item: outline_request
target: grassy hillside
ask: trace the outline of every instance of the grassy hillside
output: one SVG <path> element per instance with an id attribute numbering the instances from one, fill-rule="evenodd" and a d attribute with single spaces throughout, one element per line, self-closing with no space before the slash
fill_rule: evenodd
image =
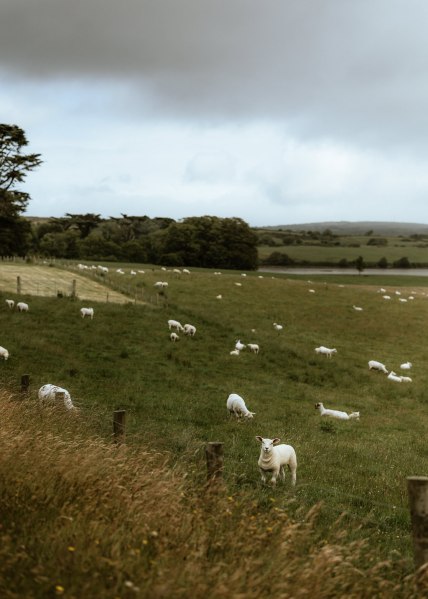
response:
<path id="1" fill-rule="evenodd" d="M 83 441 L 58 441 L 68 428 L 53 417 L 52 441 L 64 447 L 60 480 L 66 480 L 72 518 L 86 479 L 67 478 L 67 443 L 72 443 L 72 472 L 76 473 L 92 435 L 103 447 L 110 444 L 112 411 L 117 408 L 127 409 L 127 446 L 157 453 L 162 462 L 167 451 L 167 471 L 184 473 L 191 511 L 205 483 L 204 445 L 208 440 L 224 442 L 226 502 L 232 503 L 240 497 L 266 520 L 264 533 L 258 527 L 254 534 L 266 544 L 272 522 L 281 527 L 283 513 L 293 521 L 308 522 L 307 511 L 319 504 L 311 535 L 299 545 L 298 558 L 329 561 L 320 548 L 333 544 L 332 534 L 346 534 L 345 548 L 355 541 L 355 567 L 367 573 L 377 560 L 390 564 L 395 576 L 382 573 L 381 579 L 400 586 L 394 595 L 380 594 L 368 583 L 369 592 L 348 590 L 348 597 L 412 596 L 404 577 L 413 571 L 406 484 L 406 476 L 427 474 L 426 432 L 428 425 L 425 366 L 428 356 L 424 333 L 428 312 L 425 279 L 402 280 L 409 288 L 384 285 L 393 299 L 384 301 L 376 286 L 347 284 L 301 281 L 253 274 L 197 272 L 186 275 L 150 269 L 138 276 L 109 274 L 107 282 L 146 294 L 147 305 L 94 303 L 95 320 L 80 319 L 81 300 L 24 296 L 30 307 L 28 315 L 7 311 L 5 292 L 0 293 L 0 344 L 10 351 L 10 360 L 0 363 L 2 387 L 15 393 L 11 403 L 26 412 L 21 420 L 45 431 L 51 417 L 36 404 L 37 387 L 49 382 L 68 388 L 81 411 L 71 426 L 79 428 Z M 295 447 L 298 459 L 297 486 L 292 491 L 288 480 L 273 490 L 261 485 L 257 465 L 259 446 L 254 436 L 278 437 Z M 31 521 L 48 518 L 43 506 L 68 517 L 68 511 L 50 505 L 56 482 L 48 480 L 46 493 L 25 486 L 30 466 L 23 466 L 23 475 L 13 475 L 13 464 L 21 463 L 22 450 L 13 445 L 2 472 L 6 497 L 18 482 L 25 499 L 43 493 L 25 518 L 26 542 L 35 550 L 44 542 L 31 536 Z M 217 537 L 212 527 L 203 534 L 214 535 L 217 545 L 208 547 L 188 533 L 196 554 L 199 545 L 209 568 L 219 567 L 224 576 L 233 576 L 226 566 L 234 552 L 231 530 L 244 547 L 251 539 L 236 533 L 245 526 L 241 519 L 229 531 L 223 521 L 224 505 L 216 508 Z M 132 500 L 104 558 L 115 569 L 135 538 L 127 546 L 123 537 L 132 527 Z M 399 371 L 400 362 L 413 361 L 412 384 L 396 384 L 383 374 L 368 371 L 369 359 L 382 360 L 388 368 Z M 256 416 L 252 421 L 237 422 L 226 415 L 226 399 L 230 392 L 240 393 Z M 361 421 L 322 421 L 313 404 L 318 401 L 331 408 L 361 412 Z M 196 325 L 196 336 L 170 343 L 167 319 L 173 318 Z M 7 513 L 7 535 L 12 547 L 21 534 L 16 519 L 22 519 L 26 503 L 24 499 Z M 260 344 L 259 356 L 243 351 L 237 358 L 229 354 L 237 339 Z M 74 532 L 78 543 L 85 544 L 84 533 L 98 515 L 90 508 Z M 100 505 L 99 521 L 119 521 L 120 498 L 106 514 Z M 31 389 L 27 398 L 18 400 L 20 375 L 31 375 Z M 319 344 L 337 348 L 337 354 L 330 360 L 313 352 Z M 115 571 L 111 595 L 105 590 L 99 596 L 113 597 L 126 578 Z M 169 282 L 166 294 L 157 295 L 152 284 L 159 279 Z M 264 593 L 281 590 L 258 573 Z M 245 591 L 240 585 L 246 576 L 257 586 L 257 574 L 242 572 L 236 593 Z M 50 460 L 56 461 L 55 452 L 46 456 L 41 477 L 48 476 Z M 210 585 L 195 596 L 224 596 Z M 89 470 L 96 475 L 102 448 Z M 159 557 L 165 577 L 172 566 L 162 561 L 162 550 Z M 78 576 L 85 580 L 85 564 L 78 562 Z M 10 580 L 18 570 L 15 562 L 6 573 Z M 274 331 L 273 321 L 285 325 L 280 335 Z M 140 476 L 146 486 L 150 475 L 143 468 Z M 189 586 L 180 593 L 153 596 L 186 596 Z M 258 543 L 261 553 L 253 556 L 255 565 L 264 553 Z M 412 290 L 416 299 L 402 302 Z M 363 538 L 371 557 L 364 557 Z M 181 509 L 171 494 L 169 504 Z M 352 309 L 354 304 L 364 307 L 361 313 Z M 317 596 L 334 596 L 331 589 Z M 210 568 L 208 579 L 218 581 Z M 143 579 L 151 566 L 145 562 Z M 19 429 L 19 416 L 11 428 Z M 97 490 L 89 490 L 96 502 Z M 137 558 L 131 572 L 141 564 Z M 53 528 L 47 538 L 56 538 Z M 45 450 L 35 447 L 37 456 Z M 70 596 L 79 596 L 76 587 Z M 186 530 L 193 530 L 187 519 Z M 135 463 L 126 467 L 136 471 Z"/>

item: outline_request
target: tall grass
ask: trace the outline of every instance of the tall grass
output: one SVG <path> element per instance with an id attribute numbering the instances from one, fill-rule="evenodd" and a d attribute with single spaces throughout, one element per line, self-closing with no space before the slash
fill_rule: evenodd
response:
<path id="1" fill-rule="evenodd" d="M 79 416 L 64 413 L 3 392 L 0 396 L 1 499 L 0 592 L 5 599 L 27 599 L 60 596 L 73 598 L 188 597 L 226 598 L 237 597 L 259 598 L 273 594 L 278 597 L 307 597 L 310 593 L 321 599 L 329 597 L 370 598 L 417 598 L 428 586 L 428 571 L 421 572 L 417 578 L 409 574 L 405 559 L 383 560 L 365 541 L 355 539 L 341 517 L 337 517 L 327 534 L 320 535 L 317 524 L 324 508 L 319 503 L 310 510 L 300 509 L 292 518 L 287 507 L 271 492 L 265 501 L 245 491 L 212 490 L 189 479 L 185 462 L 172 460 L 171 455 L 143 446 L 116 446 L 90 433 L 91 426 Z"/>
<path id="2" fill-rule="evenodd" d="M 370 562 L 363 559 L 366 551 L 380 562 L 399 563 L 396 581 L 403 581 L 413 568 L 405 476 L 426 474 L 427 455 L 426 365 L 428 354 L 425 339 L 428 304 L 422 288 L 416 288 L 415 300 L 402 304 L 395 295 L 398 286 L 384 286 L 394 299 L 385 303 L 375 286 L 362 286 L 292 280 L 279 276 L 241 276 L 237 273 L 194 272 L 189 276 L 151 270 L 138 277 L 112 275 L 108 277 L 115 286 L 126 284 L 142 290 L 149 300 L 146 305 L 131 303 L 121 306 L 104 303 L 95 304 L 95 320 L 80 319 L 79 310 L 83 302 L 62 298 L 24 297 L 31 306 L 28 315 L 8 311 L 0 292 L 0 344 L 9 349 L 11 359 L 0 364 L 2 386 L 19 395 L 20 376 L 25 372 L 31 375 L 31 390 L 23 406 L 36 410 L 37 387 L 49 382 L 69 388 L 91 440 L 110 448 L 112 411 L 117 408 L 127 409 L 127 455 L 143 450 L 168 455 L 166 472 L 184 472 L 185 495 L 194 506 L 204 482 L 204 444 L 208 441 L 224 441 L 226 492 L 247 516 L 246 506 L 255 506 L 267 518 L 285 512 L 292 522 L 322 503 L 310 525 L 314 540 L 330 539 L 331 530 L 347 530 L 345 546 L 355 544 L 367 547 L 357 560 L 365 573 Z M 287 483 L 272 491 L 261 486 L 257 469 L 258 446 L 254 435 L 277 436 L 295 447 L 298 458 L 297 486 L 293 492 Z M 367 360 L 379 359 L 395 370 L 407 359 L 414 363 L 411 385 L 396 385 L 381 374 L 368 371 Z M 230 392 L 240 393 L 256 416 L 253 421 L 239 423 L 227 417 L 226 398 Z M 328 407 L 362 412 L 360 422 L 322 422 L 313 404 L 321 400 Z M 173 345 L 169 340 L 168 317 L 197 326 L 195 338 L 183 337 Z M 238 358 L 229 355 L 236 340 L 260 343 L 259 356 L 244 351 Z M 315 355 L 314 348 L 321 344 L 337 348 L 337 355 L 331 360 Z M 157 296 L 152 284 L 160 278 L 169 282 L 167 293 Z M 285 329 L 277 335 L 271 323 L 281 322 Z M 403 298 L 409 296 L 410 288 L 400 287 Z M 33 424 L 46 422 L 41 411 Z M 237 524 L 247 531 L 248 517 Z M 365 309 L 360 313 L 351 308 L 357 303 Z M 228 537 L 226 523 L 218 532 Z"/>

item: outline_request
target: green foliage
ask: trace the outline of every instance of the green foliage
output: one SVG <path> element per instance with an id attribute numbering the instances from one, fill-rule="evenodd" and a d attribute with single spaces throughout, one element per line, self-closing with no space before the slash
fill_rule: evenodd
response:
<path id="1" fill-rule="evenodd" d="M 385 246 L 388 244 L 388 240 L 385 238 L 377 238 L 373 237 L 368 240 L 367 245 L 384 246 Z"/>
<path id="2" fill-rule="evenodd" d="M 403 257 L 398 260 L 394 261 L 393 265 L 394 267 L 395 268 L 410 268 L 411 266 L 409 259 L 407 257 Z"/>

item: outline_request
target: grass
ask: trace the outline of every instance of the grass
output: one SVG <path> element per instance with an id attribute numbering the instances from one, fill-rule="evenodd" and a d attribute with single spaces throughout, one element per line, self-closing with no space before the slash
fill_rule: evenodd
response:
<path id="1" fill-rule="evenodd" d="M 58 584 L 71 589 L 70 596 L 135 596 L 124 584 L 128 579 L 150 596 L 186 596 L 194 581 L 194 596 L 240 596 L 265 596 L 269 591 L 298 598 L 299 589 L 320 588 L 318 597 L 412 597 L 412 553 L 406 484 L 406 476 L 426 474 L 426 362 L 425 323 L 428 316 L 428 305 L 422 286 L 411 290 L 406 277 L 400 280 L 402 298 L 417 290 L 414 300 L 403 304 L 393 294 L 399 287 L 387 287 L 392 301 L 383 301 L 376 285 L 352 285 L 312 281 L 313 294 L 308 293 L 308 282 L 279 277 L 193 271 L 190 276 L 149 269 L 138 277 L 113 273 L 107 279 L 113 286 L 130 285 L 143 294 L 148 302 L 117 305 L 96 302 L 94 321 L 79 318 L 80 300 L 23 296 L 30 306 L 28 315 L 9 311 L 0 293 L 0 343 L 10 351 L 10 359 L 0 364 L 3 388 L 14 395 L 4 411 L 6 422 L 10 417 L 13 434 L 4 427 L 3 443 L 11 443 L 0 474 L 6 499 L 6 547 L 16 552 L 20 542 L 31 546 L 31 569 L 39 552 L 46 556 L 48 574 L 42 569 L 40 584 L 28 579 L 27 561 L 10 564 L 4 579 L 26 588 L 29 595 L 3 595 L 37 597 Z M 261 486 L 257 466 L 259 448 L 254 435 L 278 437 L 295 447 L 298 459 L 297 486 L 279 484 L 275 490 Z M 226 489 L 209 518 L 200 503 L 205 481 L 204 445 L 209 441 L 224 442 Z M 49 382 L 66 387 L 81 410 L 77 419 L 44 411 L 36 402 L 37 387 Z M 127 547 L 148 538 L 132 516 L 143 521 L 154 519 L 147 530 L 168 529 L 168 542 L 157 549 L 158 570 L 154 573 L 138 552 L 128 564 Z M 397 371 L 401 362 L 413 361 L 412 383 L 398 385 L 367 369 L 367 360 L 376 358 Z M 135 487 L 134 473 L 147 490 L 153 480 L 171 483 L 170 490 L 155 491 L 151 507 L 134 505 L 131 492 L 125 502 L 118 487 Z M 123 454 L 110 446 L 112 412 L 119 407 L 127 410 L 127 448 Z M 243 424 L 227 417 L 225 404 L 229 392 L 240 393 L 256 417 Z M 319 400 L 327 407 L 361 412 L 360 422 L 321 421 L 313 405 Z M 73 556 L 67 551 L 71 529 L 85 550 L 70 579 L 54 578 L 55 567 L 64 572 Z M 171 343 L 166 322 L 171 317 L 197 326 L 196 336 Z M 63 536 L 55 531 L 62 505 L 68 506 L 74 519 L 83 508 L 81 516 Z M 243 351 L 238 358 L 228 355 L 237 339 L 260 344 L 259 356 Z M 279 580 L 265 575 L 266 563 L 277 550 L 280 554 L 271 571 L 288 570 L 296 578 L 294 587 L 289 573 Z M 31 393 L 20 403 L 19 381 L 23 373 L 31 374 Z M 314 348 L 321 344 L 338 349 L 332 360 L 315 354 Z M 139 451 L 162 463 L 162 477 L 153 464 L 145 470 Z M 105 533 L 105 555 L 93 546 L 100 526 Z M 159 279 L 170 282 L 166 294 L 157 295 L 152 284 Z M 248 568 L 232 568 L 242 551 L 248 552 Z M 319 575 L 325 566 L 339 586 Z M 129 456 L 123 483 L 118 465 Z M 33 455 L 43 456 L 41 470 L 34 469 Z M 180 560 L 182 553 L 192 556 L 187 571 Z M 110 588 L 103 568 L 115 570 Z M 273 331 L 273 321 L 285 325 L 281 335 Z M 265 526 L 279 532 L 274 537 L 259 525 L 267 519 Z M 262 552 L 267 542 L 273 543 L 268 559 Z M 14 489 L 24 497 L 14 508 Z M 99 595 L 90 586 L 103 580 Z M 198 512 L 197 524 L 185 511 Z M 354 312 L 352 304 L 363 306 L 364 312 Z M 237 507 L 229 521 L 230 502 Z M 345 572 L 352 573 L 347 592 Z M 67 456 L 72 451 L 69 480 Z M 114 532 L 107 532 L 108 522 L 114 522 Z M 285 554 L 284 538 L 292 538 Z M 38 523 L 50 532 L 44 538 Z M 15 530 L 18 520 L 27 531 Z M 57 466 L 58 447 L 64 453 Z M 36 441 L 24 451 L 30 437 Z M 25 508 L 33 494 L 35 504 Z M 194 575 L 203 566 L 204 577 Z"/>

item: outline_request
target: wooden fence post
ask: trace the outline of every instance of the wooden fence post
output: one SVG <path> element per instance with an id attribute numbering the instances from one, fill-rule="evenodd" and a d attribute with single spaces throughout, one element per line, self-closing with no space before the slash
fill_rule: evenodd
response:
<path id="1" fill-rule="evenodd" d="M 408 492 L 413 536 L 414 557 L 415 567 L 420 568 L 423 564 L 428 563 L 428 477 L 418 476 L 407 477 Z"/>
<path id="2" fill-rule="evenodd" d="M 27 392 L 29 389 L 30 376 L 27 374 L 23 374 L 21 377 L 21 391 L 23 392 Z"/>
<path id="3" fill-rule="evenodd" d="M 207 478 L 209 485 L 216 483 L 222 482 L 223 468 L 223 443 L 219 442 L 209 442 L 206 446 L 205 450 L 207 463 Z"/>
<path id="4" fill-rule="evenodd" d="M 17 294 L 21 294 L 21 277 L 19 276 L 17 276 Z"/>
<path id="5" fill-rule="evenodd" d="M 125 442 L 125 432 L 126 414 L 126 410 L 115 410 L 113 417 L 113 437 L 115 442 L 119 444 Z"/>
<path id="6" fill-rule="evenodd" d="M 76 279 L 73 279 L 72 282 L 71 298 L 75 299 L 76 297 Z"/>

